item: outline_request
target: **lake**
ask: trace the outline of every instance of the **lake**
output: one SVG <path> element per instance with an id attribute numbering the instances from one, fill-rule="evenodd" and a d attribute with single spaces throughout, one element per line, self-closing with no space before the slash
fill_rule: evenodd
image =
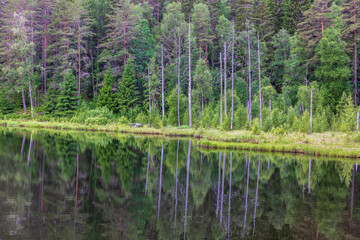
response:
<path id="1" fill-rule="evenodd" d="M 197 148 L 195 139 L 164 138 L 148 136 L 134 136 L 118 134 L 6 128 L 0 128 L 0 239 L 360 239 L 360 178 L 356 161 L 343 159 L 310 158 L 302 156 L 248 152 L 210 151 Z"/>

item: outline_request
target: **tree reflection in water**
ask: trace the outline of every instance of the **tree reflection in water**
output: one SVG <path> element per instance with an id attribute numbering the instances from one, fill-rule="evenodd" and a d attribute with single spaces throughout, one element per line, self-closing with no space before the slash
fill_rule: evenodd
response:
<path id="1" fill-rule="evenodd" d="M 199 150 L 196 146 L 196 142 L 188 139 L 167 139 L 156 137 L 136 137 L 116 134 L 48 131 L 33 131 L 2 128 L 0 136 L 0 209 L 0 238 L 45 239 L 61 237 L 67 239 L 120 239 L 247 239 L 284 238 L 317 239 L 360 239 L 360 204 L 357 194 L 360 188 L 357 164 L 351 160 L 342 159 L 334 161 L 322 158 L 309 158 L 305 156 L 267 154 L 260 155 L 255 153 Z M 263 172 L 262 163 L 267 168 Z M 303 194 L 306 190 L 312 194 Z"/>

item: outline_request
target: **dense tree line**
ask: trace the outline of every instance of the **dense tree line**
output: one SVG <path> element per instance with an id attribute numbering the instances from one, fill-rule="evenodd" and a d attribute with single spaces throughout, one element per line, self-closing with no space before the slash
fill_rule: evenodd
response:
<path id="1" fill-rule="evenodd" d="M 23 112 L 35 118 L 41 112 L 43 118 L 54 117 L 72 117 L 75 122 L 79 111 L 96 111 L 103 112 L 94 123 L 104 122 L 109 110 L 124 121 L 137 121 L 155 126 L 170 125 L 174 126 L 217 127 L 230 130 L 260 125 L 265 131 L 280 128 L 287 130 L 299 130 L 309 117 L 310 91 L 314 90 L 314 131 L 337 130 L 355 130 L 355 114 L 358 103 L 357 38 L 359 6 L 357 0 L 288 0 L 190 1 L 70 0 L 12 0 L 0 2 L 0 116 Z"/>

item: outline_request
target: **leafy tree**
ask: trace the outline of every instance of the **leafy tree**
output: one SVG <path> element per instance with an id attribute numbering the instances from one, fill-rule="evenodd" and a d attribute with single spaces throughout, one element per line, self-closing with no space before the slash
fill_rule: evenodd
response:
<path id="1" fill-rule="evenodd" d="M 316 55 L 319 60 L 319 64 L 315 70 L 315 74 L 318 79 L 322 81 L 328 91 L 326 98 L 327 102 L 333 109 L 336 104 L 340 99 L 343 92 L 347 90 L 348 82 L 347 82 L 350 76 L 350 70 L 349 65 L 350 59 L 345 50 L 346 44 L 341 38 L 341 25 L 337 25 L 328 28 L 324 33 L 324 37 L 320 40 L 319 44 L 316 49 Z"/>

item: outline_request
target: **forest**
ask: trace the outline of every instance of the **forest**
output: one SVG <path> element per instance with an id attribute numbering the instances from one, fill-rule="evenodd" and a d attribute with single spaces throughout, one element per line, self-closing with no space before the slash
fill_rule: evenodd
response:
<path id="1" fill-rule="evenodd" d="M 38 121 L 57 121 L 97 125 L 139 123 L 157 128 L 168 126 L 226 130 L 257 129 L 268 132 L 298 131 L 308 133 L 310 118 L 314 132 L 338 131 L 347 132 L 355 131 L 358 113 L 357 31 L 360 27 L 357 18 L 360 8 L 358 0 L 184 0 L 180 1 L 158 0 L 4 0 L 0 2 L 0 119 L 32 119 Z"/>

